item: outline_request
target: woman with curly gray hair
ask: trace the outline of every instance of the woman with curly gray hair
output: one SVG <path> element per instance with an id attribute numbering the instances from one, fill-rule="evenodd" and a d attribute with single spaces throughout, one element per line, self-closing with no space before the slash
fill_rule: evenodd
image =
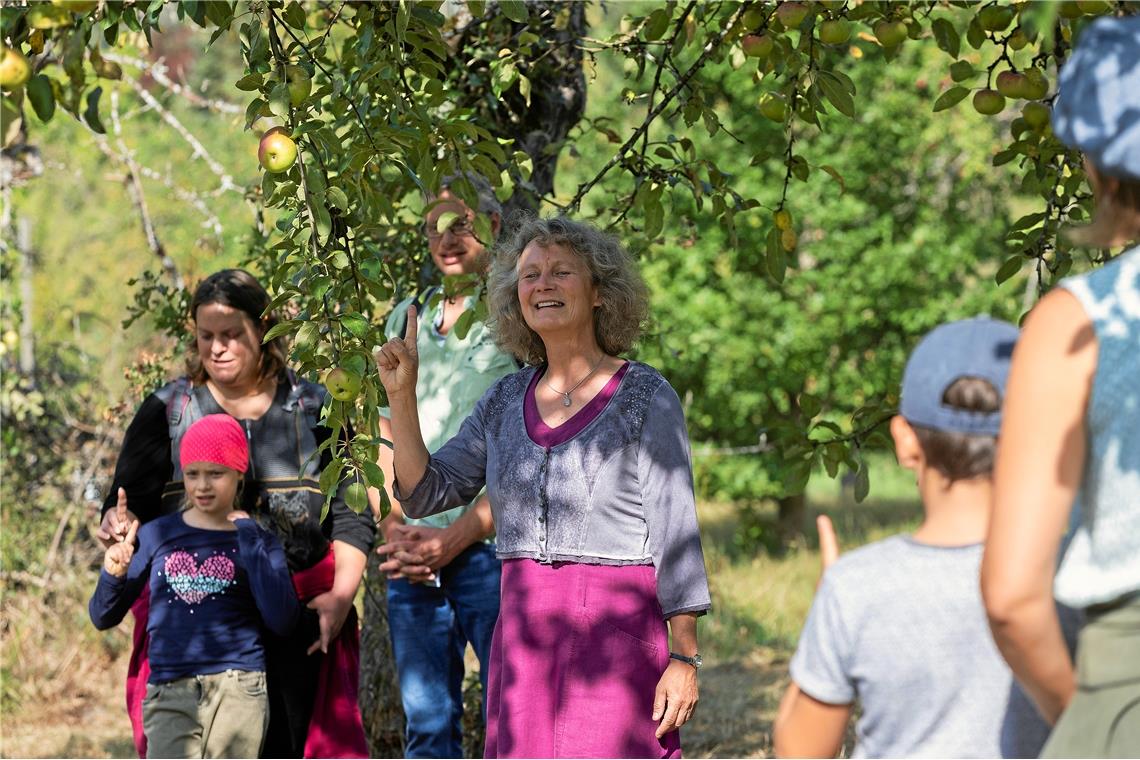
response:
<path id="1" fill-rule="evenodd" d="M 486 486 L 497 531 L 497 554 L 503 561 L 501 610 L 492 645 L 487 702 L 487 757 L 679 757 L 679 727 L 690 718 L 697 702 L 697 617 L 709 609 L 710 599 L 695 511 L 688 438 L 678 395 L 658 372 L 647 365 L 620 358 L 636 341 L 648 313 L 647 294 L 631 257 L 613 237 L 582 223 L 558 217 L 525 220 L 498 251 L 491 270 L 489 296 L 492 329 L 500 346 L 529 365 L 497 382 L 483 397 L 456 436 L 430 455 L 420 435 L 415 389 L 418 366 L 415 319 L 410 317 L 404 338 L 390 340 L 377 353 L 377 364 L 391 404 L 396 494 L 408 515 L 424 516 L 470 501 Z"/>

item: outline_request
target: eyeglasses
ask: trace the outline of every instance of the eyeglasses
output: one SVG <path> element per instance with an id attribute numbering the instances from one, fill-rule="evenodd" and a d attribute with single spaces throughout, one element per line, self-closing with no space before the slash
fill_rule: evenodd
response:
<path id="1" fill-rule="evenodd" d="M 446 232 L 450 232 L 454 237 L 466 237 L 474 235 L 474 229 L 470 220 L 465 217 L 460 217 L 447 227 L 443 233 L 434 228 L 426 225 L 426 235 L 430 241 L 434 242 L 440 240 Z"/>

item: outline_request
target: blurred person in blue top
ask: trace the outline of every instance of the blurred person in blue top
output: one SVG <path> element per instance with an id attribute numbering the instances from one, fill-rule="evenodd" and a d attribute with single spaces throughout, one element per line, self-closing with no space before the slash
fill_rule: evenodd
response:
<path id="1" fill-rule="evenodd" d="M 499 613 L 501 562 L 496 558 L 490 505 L 485 492 L 468 504 L 423 519 L 407 518 L 391 495 L 392 450 L 382 446 L 380 461 L 393 510 L 380 526 L 387 542 L 376 550 L 388 559 L 380 567 L 389 574 L 388 595 L 389 624 L 406 721 L 405 752 L 406 757 L 462 757 L 464 651 L 469 642 L 479 660 L 480 681 L 485 695 L 492 633 Z M 399 302 L 389 317 L 385 333 L 402 336 L 413 303 L 418 326 L 418 346 L 421 363 L 417 387 L 420 423 L 427 446 L 433 451 L 454 436 L 481 396 L 497 379 L 518 369 L 512 357 L 495 346 L 485 322 L 476 321 L 462 338 L 455 326 L 461 314 L 475 306 L 474 296 L 448 295 L 454 289 L 446 283 Z M 443 278 L 462 278 L 484 274 L 487 264 L 487 243 L 475 234 L 475 212 L 449 188 L 462 179 L 471 184 L 478 196 L 478 212 L 489 217 L 493 237 L 501 227 L 501 208 L 488 181 L 471 173 L 444 178 L 439 196 L 430 199 L 425 216 L 425 236 L 433 263 Z M 382 410 L 382 434 L 390 439 L 386 410 Z"/>
<path id="2" fill-rule="evenodd" d="M 942 325 L 923 338 L 907 362 L 902 381 L 900 412 L 889 423 L 899 464 L 915 473 L 923 508 L 923 522 L 913 534 L 895 536 L 861 547 L 834 561 L 836 543 L 827 517 L 820 517 L 821 548 L 826 567 L 790 667 L 792 682 L 781 704 L 775 727 L 775 750 L 781 756 L 833 757 L 839 753 L 855 703 L 861 705 L 852 757 L 1036 757 L 1050 730 L 1016 682 L 992 640 L 979 587 L 979 574 L 991 503 L 991 476 L 1009 364 L 1018 331 L 1012 324 L 978 317 Z"/>
<path id="3" fill-rule="evenodd" d="M 152 604 L 148 620 L 150 674 L 143 704 L 143 724 L 149 758 L 257 757 L 264 739 L 269 717 L 262 625 L 283 637 L 291 633 L 301 613 L 281 543 L 236 506 L 249 460 L 247 440 L 240 424 L 226 413 L 203 416 L 188 429 L 179 449 L 186 495 L 183 510 L 151 521 L 141 528 L 133 519 L 125 537 L 106 550 L 103 570 L 88 609 L 92 620 L 100 631 L 118 625 L 148 583 Z M 124 497 L 116 508 L 126 513 Z"/>
<path id="4" fill-rule="evenodd" d="M 1009 400 L 1001 433 L 1004 446 L 996 464 L 995 503 L 983 567 L 982 586 L 994 636 L 1007 661 L 1047 719 L 1056 723 L 1043 757 L 1135 757 L 1140 751 L 1140 249 L 1133 246 L 1099 269 L 1064 280 L 1030 311 L 1011 367 Z M 1053 131 L 1063 143 L 1082 152 L 1096 208 L 1092 223 L 1075 234 L 1079 242 L 1101 248 L 1123 247 L 1140 239 L 1140 18 L 1102 18 L 1087 25 L 1061 71 L 1053 115 Z M 1053 603 L 1053 599 L 1085 610 L 1087 622 L 1080 635 L 1075 668 L 1066 655 Z M 1076 527 L 1058 568 L 1055 555 L 1071 523 Z"/>

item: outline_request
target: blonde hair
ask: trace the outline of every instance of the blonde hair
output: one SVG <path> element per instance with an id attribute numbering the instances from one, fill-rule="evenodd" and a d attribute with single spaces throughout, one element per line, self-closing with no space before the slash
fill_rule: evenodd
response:
<path id="1" fill-rule="evenodd" d="M 540 364 L 546 360 L 546 348 L 540 337 L 525 323 L 518 297 L 518 261 L 524 249 L 533 242 L 544 248 L 559 245 L 577 255 L 588 267 L 601 303 L 594 311 L 594 332 L 597 343 L 605 353 L 616 356 L 629 351 L 640 335 L 648 316 L 648 291 L 637 269 L 635 261 L 614 236 L 585 223 L 574 221 L 562 215 L 544 219 L 535 217 L 523 218 L 494 252 L 488 284 L 489 324 L 497 344 L 527 364 Z"/>

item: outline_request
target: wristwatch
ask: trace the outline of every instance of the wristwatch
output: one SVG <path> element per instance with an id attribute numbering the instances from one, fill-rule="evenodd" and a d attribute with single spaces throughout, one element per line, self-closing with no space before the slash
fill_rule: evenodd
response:
<path id="1" fill-rule="evenodd" d="M 685 656 L 674 652 L 670 652 L 668 657 L 687 663 L 699 671 L 703 664 L 703 657 L 698 653 L 691 657 Z"/>

